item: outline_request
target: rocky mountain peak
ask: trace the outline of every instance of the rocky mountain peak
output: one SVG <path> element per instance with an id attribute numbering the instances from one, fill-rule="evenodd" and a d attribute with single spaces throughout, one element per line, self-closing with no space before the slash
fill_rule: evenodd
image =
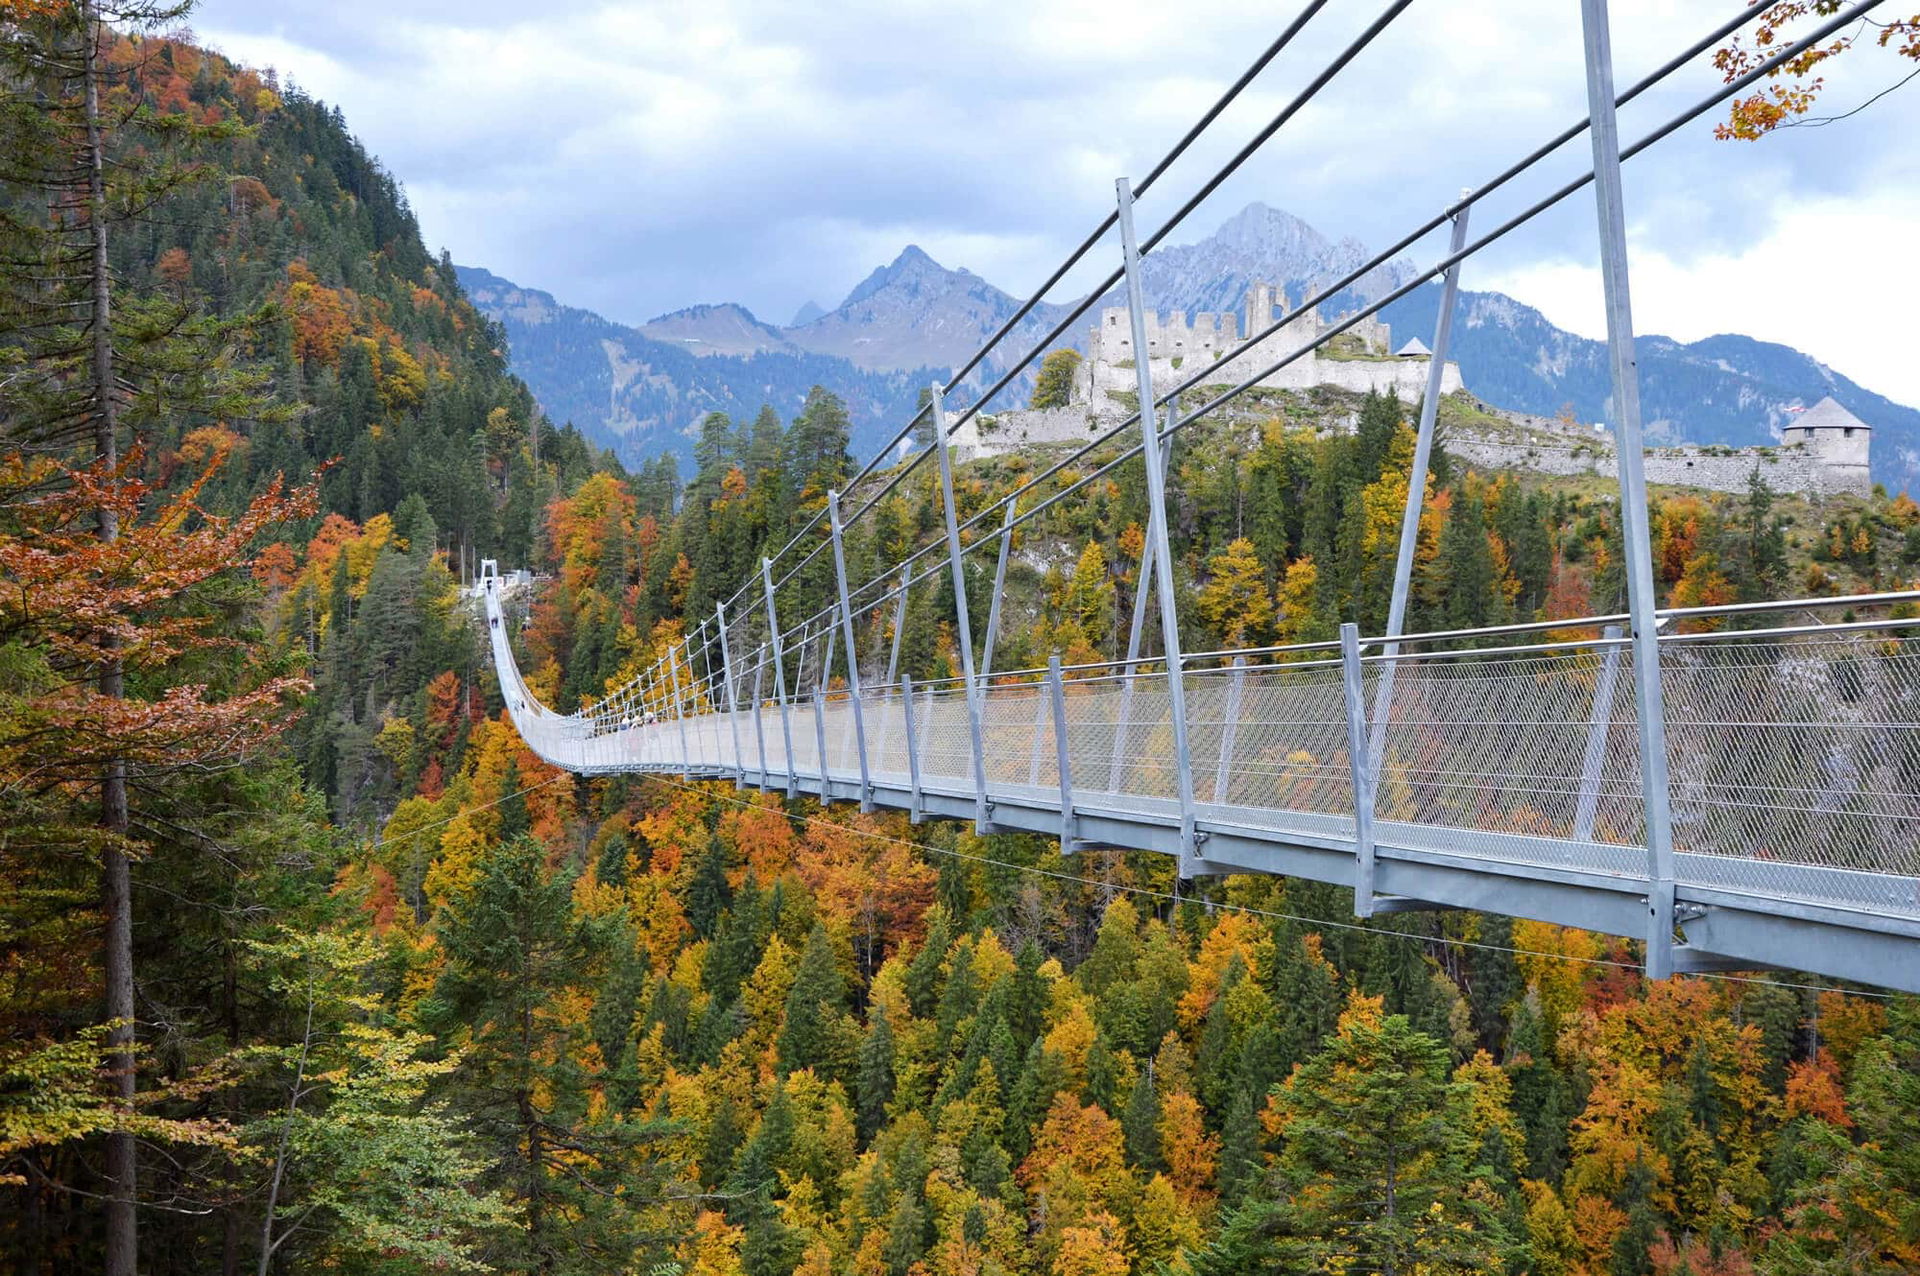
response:
<path id="1" fill-rule="evenodd" d="M 851 292 L 837 310 L 846 311 L 884 292 L 902 292 L 912 295 L 943 292 L 978 281 L 967 270 L 947 270 L 918 246 L 910 244 L 903 249 L 889 265 L 876 269 Z"/>
<path id="2" fill-rule="evenodd" d="M 1295 302 L 1341 279 L 1365 263 L 1372 254 L 1353 236 L 1334 241 L 1297 216 L 1256 201 L 1247 206 L 1197 243 L 1164 247 L 1143 261 L 1143 285 L 1151 305 L 1185 311 L 1237 312 L 1242 308 L 1248 287 L 1255 282 L 1273 283 Z M 1415 269 L 1410 261 L 1401 258 L 1376 268 L 1331 300 L 1329 309 L 1336 313 L 1376 299 L 1412 277 Z"/>

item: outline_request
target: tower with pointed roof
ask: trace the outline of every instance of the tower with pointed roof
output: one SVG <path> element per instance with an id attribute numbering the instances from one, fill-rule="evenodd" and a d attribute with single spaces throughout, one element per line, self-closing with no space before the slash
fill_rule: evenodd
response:
<path id="1" fill-rule="evenodd" d="M 1782 430 L 1782 446 L 1803 448 L 1827 472 L 1824 486 L 1831 491 L 1852 491 L 1863 495 L 1871 491 L 1870 464 L 1871 428 L 1830 396 L 1823 398 L 1813 407 L 1793 418 Z"/>

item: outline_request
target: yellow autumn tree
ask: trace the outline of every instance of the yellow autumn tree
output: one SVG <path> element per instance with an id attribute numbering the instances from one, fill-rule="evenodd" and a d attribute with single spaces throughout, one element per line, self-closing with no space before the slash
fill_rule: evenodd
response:
<path id="1" fill-rule="evenodd" d="M 1208 561 L 1208 582 L 1199 592 L 1198 605 L 1201 613 L 1220 635 L 1228 647 L 1251 645 L 1264 639 L 1273 621 L 1273 602 L 1266 589 L 1264 571 L 1252 540 L 1242 538 L 1231 542 L 1225 550 Z"/>
<path id="2" fill-rule="evenodd" d="M 1062 1228 L 1059 1247 L 1050 1270 L 1054 1276 L 1127 1276 L 1131 1266 L 1131 1253 L 1120 1221 L 1103 1211 L 1092 1214 L 1082 1224 Z"/>
<path id="3" fill-rule="evenodd" d="M 1332 626 L 1324 614 L 1321 605 L 1317 565 L 1311 556 L 1304 556 L 1287 565 L 1279 590 L 1279 612 L 1274 626 L 1277 640 L 1283 644 L 1322 641 L 1331 636 Z"/>
<path id="4" fill-rule="evenodd" d="M 1220 1144 L 1220 1139 L 1206 1130 L 1204 1112 L 1199 1102 L 1189 1093 L 1177 1092 L 1165 1096 L 1158 1128 L 1162 1157 L 1167 1167 L 1167 1176 L 1184 1206 L 1191 1211 L 1203 1213 L 1210 1209 L 1214 1197 L 1212 1186 Z"/>
<path id="5" fill-rule="evenodd" d="M 1115 589 L 1105 556 L 1098 543 L 1090 540 L 1085 545 L 1066 588 L 1062 605 L 1065 620 L 1077 626 L 1090 645 L 1103 648 L 1111 635 Z"/>

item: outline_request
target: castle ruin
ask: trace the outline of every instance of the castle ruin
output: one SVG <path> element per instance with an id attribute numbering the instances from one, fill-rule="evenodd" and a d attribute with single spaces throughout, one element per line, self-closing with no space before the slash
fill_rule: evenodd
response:
<path id="1" fill-rule="evenodd" d="M 1247 295 L 1243 314 L 1145 314 L 1146 358 L 1157 396 L 1207 370 L 1190 395 L 1210 399 L 1220 390 L 1249 380 L 1284 360 L 1292 361 L 1258 379 L 1259 387 L 1305 391 L 1327 385 L 1355 393 L 1396 393 L 1405 404 L 1417 403 L 1426 393 L 1432 352 L 1416 338 L 1394 349 L 1388 324 L 1364 318 L 1310 351 L 1336 325 L 1307 309 L 1238 356 L 1228 357 L 1247 333 L 1264 331 L 1289 312 L 1273 286 L 1255 282 Z M 1647 449 L 1644 469 L 1649 482 L 1728 492 L 1745 492 L 1756 469 L 1774 490 L 1820 496 L 1870 494 L 1870 427 L 1828 396 L 1783 427 L 1779 446 L 1739 448 L 1697 444 Z M 952 447 L 961 459 L 1001 455 L 1034 445 L 1081 444 L 1127 419 L 1138 407 L 1137 357 L 1128 309 L 1109 306 L 1090 330 L 1067 404 L 1056 408 L 1016 410 L 969 418 L 952 436 Z M 1611 434 L 1592 426 L 1475 406 L 1498 420 L 1498 429 L 1449 428 L 1445 443 L 1450 452 L 1475 466 L 1551 475 L 1616 474 Z M 1458 365 L 1449 360 L 1441 375 L 1442 396 L 1464 390 Z"/>
<path id="2" fill-rule="evenodd" d="M 1783 427 L 1780 445 L 1738 448 L 1724 445 L 1693 444 L 1645 449 L 1644 472 L 1649 483 L 1733 493 L 1745 492 L 1756 471 L 1773 491 L 1819 497 L 1846 495 L 1865 497 L 1872 491 L 1869 461 L 1872 428 L 1828 396 Z M 1618 473 L 1612 435 L 1596 426 L 1501 411 L 1498 430 L 1447 429 L 1444 444 L 1452 455 L 1478 467 L 1557 476 L 1589 475 L 1608 479 Z"/>
<path id="3" fill-rule="evenodd" d="M 1267 283 L 1254 283 L 1245 301 L 1243 329 L 1240 317 L 1232 314 L 1146 315 L 1147 355 L 1157 393 L 1191 377 L 1197 364 L 1209 365 L 1207 384 L 1238 384 L 1289 358 L 1288 365 L 1259 378 L 1260 387 L 1303 390 L 1328 385 L 1363 393 L 1396 391 L 1404 400 L 1415 401 L 1425 393 L 1431 353 L 1417 341 L 1395 354 L 1388 325 L 1373 318 L 1362 319 L 1313 350 L 1335 324 L 1324 321 L 1316 309 L 1288 314 L 1283 296 Z M 1129 313 L 1125 308 L 1106 308 L 1090 333 L 1078 398 L 1094 403 L 1107 391 L 1137 391 L 1136 359 Z M 1245 336 L 1264 331 L 1283 317 L 1289 321 L 1237 358 L 1225 359 Z M 1442 378 L 1442 394 L 1463 388 L 1457 365 L 1449 361 Z"/>
<path id="4" fill-rule="evenodd" d="M 1207 370 L 1194 394 L 1241 383 L 1285 360 L 1291 361 L 1257 381 L 1262 388 L 1305 390 L 1329 385 L 1356 392 L 1395 392 L 1407 403 L 1424 396 L 1432 354 L 1417 340 L 1394 352 L 1389 327 L 1375 318 L 1361 320 L 1311 350 L 1336 325 L 1323 320 L 1316 309 L 1287 312 L 1283 297 L 1268 283 L 1254 283 L 1247 294 L 1243 318 L 1234 314 L 1149 312 L 1145 317 L 1148 366 L 1157 395 Z M 1135 412 L 1138 389 L 1137 358 L 1128 309 L 1109 306 L 1088 333 L 1084 360 L 1076 374 L 1070 403 L 1060 408 L 997 413 L 984 425 L 972 418 L 953 436 L 953 445 L 961 456 L 993 456 L 1034 444 L 1084 442 L 1091 434 L 1111 427 Z M 1227 358 L 1247 334 L 1264 331 L 1282 316 L 1290 320 L 1237 357 Z M 1457 365 L 1449 360 L 1443 372 L 1442 394 L 1463 388 Z"/>

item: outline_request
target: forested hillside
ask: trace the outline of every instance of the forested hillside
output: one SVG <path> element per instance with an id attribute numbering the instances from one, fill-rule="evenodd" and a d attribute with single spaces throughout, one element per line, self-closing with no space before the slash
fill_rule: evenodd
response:
<path id="1" fill-rule="evenodd" d="M 61 3 L 8 11 L 0 362 L 0 1270 L 40 1273 L 423 1272 L 1120 1276 L 1156 1272 L 1894 1273 L 1920 1267 L 1920 1013 L 1911 1002 L 1780 979 L 1641 980 L 1630 944 L 1467 912 L 1355 922 L 1346 891 L 1278 878 L 1203 880 L 1178 893 L 1162 857 L 1059 854 L 1054 843 L 670 780 L 579 780 L 543 767 L 507 723 L 459 579 L 480 556 L 538 572 L 518 641 L 535 690 L 566 709 L 648 662 L 800 528 L 852 471 L 846 406 L 816 389 L 797 412 L 707 417 L 685 486 L 669 461 L 634 475 L 538 418 L 492 327 L 426 250 L 396 185 L 328 109 L 189 45 L 104 31 Z M 1322 637 L 1342 618 L 1378 627 L 1410 451 L 1407 404 L 1366 400 L 1355 433 L 1320 433 L 1307 406 L 1276 401 L 1266 424 L 1181 435 L 1171 492 L 1183 622 L 1197 644 Z M 1473 472 L 1441 460 L 1422 532 L 1416 627 L 1607 611 L 1621 590 L 1614 512 L 1605 490 Z M 1920 556 L 1920 508 L 1901 498 L 1806 507 L 1758 488 L 1741 499 L 1665 492 L 1654 509 L 1661 588 L 1682 603 L 1847 590 L 1906 579 Z M 997 665 L 1115 652 L 1138 579 L 1145 504 L 1136 467 L 1021 533 Z M 901 485 L 849 546 L 856 575 L 936 537 L 939 498 L 923 474 Z M 945 587 L 914 597 L 903 637 L 907 672 L 936 677 L 957 663 Z M 961 504 L 979 511 L 1037 462 L 1015 455 L 962 470 Z"/>

